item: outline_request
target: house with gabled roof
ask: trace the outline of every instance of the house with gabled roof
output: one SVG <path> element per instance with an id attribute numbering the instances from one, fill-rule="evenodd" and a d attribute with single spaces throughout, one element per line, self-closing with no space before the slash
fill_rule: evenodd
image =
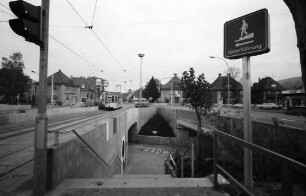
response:
<path id="1" fill-rule="evenodd" d="M 60 70 L 59 71 L 53 74 L 47 78 L 47 89 L 48 87 L 47 94 L 47 99 L 49 104 L 51 101 L 51 94 L 53 94 L 53 103 L 57 103 L 58 105 L 62 105 L 64 106 L 69 105 L 73 105 L 78 102 L 80 102 L 80 87 L 78 84 L 74 84 L 72 79 L 71 79 L 67 76 Z M 53 92 L 51 91 L 52 87 L 53 85 Z"/>
<path id="2" fill-rule="evenodd" d="M 212 96 L 212 103 L 215 104 L 229 104 L 227 103 L 233 104 L 240 103 L 242 99 L 242 85 L 229 75 L 227 76 L 221 76 L 221 74 L 220 73 L 217 79 L 211 84 Z M 228 93 L 228 89 L 229 91 L 229 96 Z"/>
<path id="3" fill-rule="evenodd" d="M 89 78 L 81 77 L 71 77 L 72 80 L 74 84 L 80 86 L 80 101 L 87 104 L 88 105 L 93 105 L 96 101 L 97 103 L 101 94 L 105 89 L 103 89 L 104 87 L 103 83 L 104 84 L 106 80 L 101 79 L 102 78 L 92 77 L 87 77 Z"/>
<path id="4" fill-rule="evenodd" d="M 178 76 L 177 78 L 177 74 L 174 74 L 174 78 L 173 76 L 165 85 L 161 86 L 160 90 L 161 96 L 161 102 L 168 103 L 171 101 L 171 94 L 173 94 L 173 102 L 174 104 L 178 103 L 182 103 L 183 101 L 182 91 L 180 87 L 181 80 Z"/>
<path id="5" fill-rule="evenodd" d="M 266 78 L 258 79 L 260 80 L 256 83 L 254 83 L 251 89 L 251 97 L 252 103 L 257 104 L 267 103 L 271 103 L 282 104 L 282 91 L 286 89 L 276 81 L 274 80 L 270 77 L 264 77 Z"/>

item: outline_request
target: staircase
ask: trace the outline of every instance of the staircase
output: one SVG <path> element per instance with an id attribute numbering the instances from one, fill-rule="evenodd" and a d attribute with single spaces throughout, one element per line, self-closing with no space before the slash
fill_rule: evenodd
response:
<path id="1" fill-rule="evenodd" d="M 229 196 L 229 194 L 213 190 L 213 183 L 211 178 L 174 178 L 170 175 L 164 175 L 116 175 L 112 178 L 90 179 L 67 179 L 57 186 L 58 187 L 47 194 L 49 196 L 78 196 L 83 195 L 120 196 L 156 196 L 154 195 L 163 196 L 209 196 Z"/>

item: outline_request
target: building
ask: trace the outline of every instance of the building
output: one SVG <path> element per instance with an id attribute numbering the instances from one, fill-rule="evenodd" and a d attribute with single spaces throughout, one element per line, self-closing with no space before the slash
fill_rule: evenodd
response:
<path id="1" fill-rule="evenodd" d="M 229 79 L 228 76 L 221 76 L 221 74 L 219 74 L 218 78 L 211 84 L 212 96 L 212 103 L 215 104 L 226 104 L 231 103 L 229 104 L 234 104 L 242 102 L 242 85 L 229 75 Z M 228 96 L 228 92 L 229 90 L 229 94 Z"/>
<path id="2" fill-rule="evenodd" d="M 284 87 L 270 77 L 264 77 L 266 78 L 259 79 L 257 83 L 254 83 L 251 89 L 251 100 L 253 104 L 271 103 L 282 104 L 282 91 L 285 90 Z"/>
<path id="3" fill-rule="evenodd" d="M 73 105 L 78 102 L 80 102 L 80 86 L 73 83 L 73 80 L 71 79 L 59 70 L 59 71 L 55 73 L 47 78 L 47 97 L 48 103 L 51 103 L 51 97 L 53 94 L 53 103 L 57 103 L 55 104 L 60 105 L 66 106 L 69 105 Z M 53 85 L 53 90 L 52 88 Z"/>
<path id="4" fill-rule="evenodd" d="M 180 87 L 181 80 L 178 76 L 177 78 L 177 74 L 174 74 L 174 78 L 173 76 L 165 85 L 161 86 L 160 90 L 161 96 L 161 102 L 166 103 L 170 103 L 171 101 L 171 95 L 173 95 L 173 102 L 174 104 L 178 103 L 182 103 L 183 101 L 182 91 Z"/>

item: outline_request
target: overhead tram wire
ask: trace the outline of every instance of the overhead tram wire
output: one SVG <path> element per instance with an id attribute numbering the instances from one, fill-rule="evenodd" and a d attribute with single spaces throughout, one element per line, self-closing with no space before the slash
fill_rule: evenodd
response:
<path id="1" fill-rule="evenodd" d="M 96 38 L 98 41 L 102 46 L 111 56 L 119 66 L 123 69 L 124 69 L 119 61 L 114 55 L 111 51 L 102 40 L 92 28 L 92 26 L 89 26 L 87 23 L 81 16 L 78 12 L 72 5 L 69 1 L 70 0 L 66 0 L 67 2 L 70 6 L 76 13 L 81 20 L 82 20 L 85 25 L 85 28 L 89 28 L 91 32 Z"/>
<path id="2" fill-rule="evenodd" d="M 2 10 L 0 10 L 0 12 L 2 12 L 13 17 L 15 17 L 15 16 L 9 13 Z"/>
<path id="3" fill-rule="evenodd" d="M 93 28 L 93 24 L 96 11 L 97 1 L 97 0 L 95 2 L 95 4 L 94 11 L 92 19 L 91 25 Z"/>
<path id="4" fill-rule="evenodd" d="M 97 66 L 90 62 L 79 54 L 72 49 L 68 46 L 62 42 L 60 41 L 56 38 L 50 34 L 49 33 L 49 37 L 55 41 L 59 44 L 61 45 L 72 53 L 74 54 L 90 65 L 97 69 L 99 71 L 100 71 L 102 70 L 97 67 Z M 109 79 L 113 81 L 115 81 L 112 77 L 108 76 Z M 108 74 L 106 74 L 103 72 L 106 76 Z"/>
<path id="5" fill-rule="evenodd" d="M 56 38 L 50 34 L 49 35 L 50 39 L 51 38 L 59 44 L 61 45 L 68 50 L 77 56 L 90 65 L 94 67 L 98 70 L 100 71 L 101 69 L 100 70 L 97 66 L 90 62 L 79 54 L 72 49 L 62 42 L 60 41 Z"/>
<path id="6" fill-rule="evenodd" d="M 9 8 L 0 2 L 0 5 L 7 9 L 7 10 L 11 11 Z"/>

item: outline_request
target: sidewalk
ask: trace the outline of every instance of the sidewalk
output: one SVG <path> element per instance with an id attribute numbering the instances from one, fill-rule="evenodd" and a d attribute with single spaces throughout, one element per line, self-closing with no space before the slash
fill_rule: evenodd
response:
<path id="1" fill-rule="evenodd" d="M 147 145 L 129 144 L 128 149 L 127 166 L 126 166 L 124 174 L 164 174 L 164 163 L 166 158 L 170 152 L 171 151 L 171 147 L 152 146 Z"/>

